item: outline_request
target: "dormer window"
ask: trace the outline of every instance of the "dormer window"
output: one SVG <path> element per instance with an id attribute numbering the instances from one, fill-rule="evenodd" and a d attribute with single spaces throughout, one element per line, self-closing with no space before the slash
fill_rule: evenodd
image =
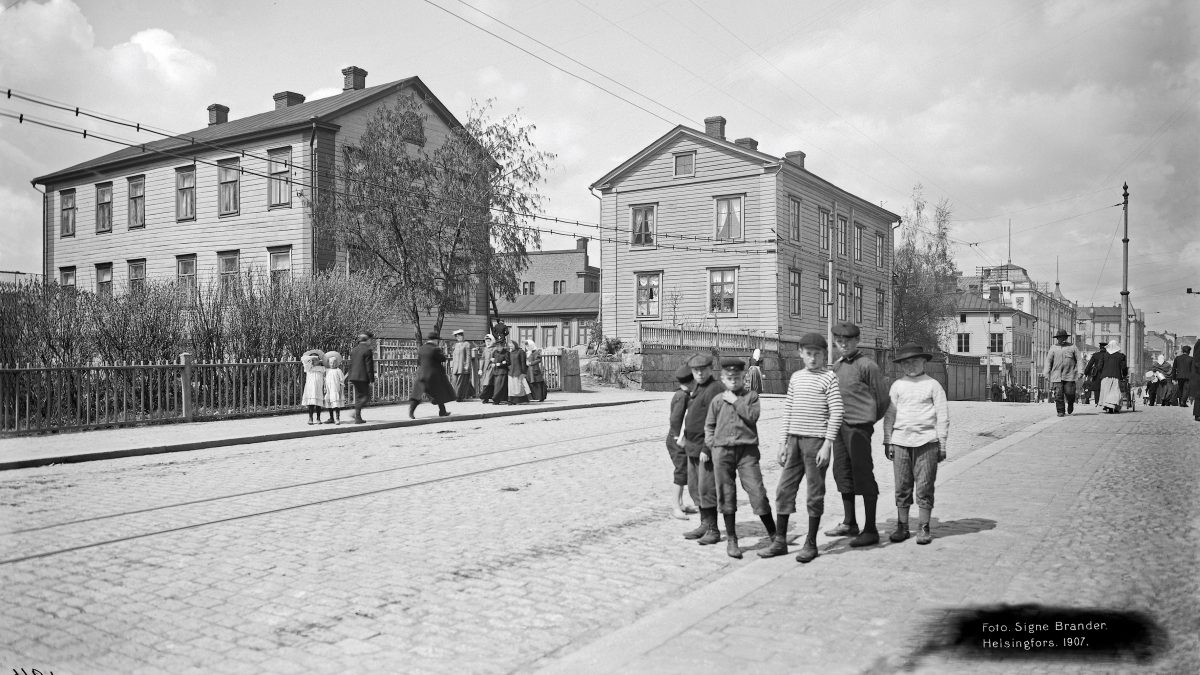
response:
<path id="1" fill-rule="evenodd" d="M 674 154 L 674 177 L 689 177 L 695 175 L 695 152 Z"/>

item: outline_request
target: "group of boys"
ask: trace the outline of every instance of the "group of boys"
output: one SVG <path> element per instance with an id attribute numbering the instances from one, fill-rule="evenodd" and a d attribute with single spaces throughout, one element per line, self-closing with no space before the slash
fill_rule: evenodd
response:
<path id="1" fill-rule="evenodd" d="M 859 327 L 846 321 L 832 329 L 840 355 L 832 367 L 827 366 L 828 344 L 822 335 L 810 332 L 800 339 L 799 348 L 804 367 L 790 377 L 784 410 L 779 461 L 782 471 L 776 491 L 776 515 L 774 519 L 763 481 L 757 424 L 761 411 L 758 394 L 744 385 L 745 362 L 739 358 L 720 358 L 719 380 L 714 375 L 714 357 L 697 353 L 674 374 L 681 385 L 672 400 L 667 448 L 675 467 L 673 513 L 677 518 L 687 518 L 682 496 L 685 485 L 700 514 L 700 525 L 682 536 L 706 546 L 721 541 L 717 513 L 723 514 L 729 557 L 743 558 L 736 531 L 737 481 L 739 477 L 753 511 L 761 520 L 771 543 L 757 554 L 765 558 L 788 554 L 787 532 L 801 481 L 807 481 L 807 534 L 796 559 L 805 564 L 818 556 L 816 538 L 824 508 L 826 472 L 832 461 L 835 484 L 842 497 L 845 518 L 825 535 L 851 538 L 850 547 L 872 546 L 880 541 L 875 519 L 879 489 L 873 473 L 871 441 L 875 424 L 882 419 L 886 458 L 892 461 L 896 478 L 897 527 L 888 538 L 896 544 L 910 538 L 909 510 L 915 496 L 920 511 L 917 544 L 928 544 L 932 538 L 929 528 L 937 466 L 945 457 L 949 424 L 944 389 L 923 371 L 931 355 L 915 343 L 902 346 L 894 359 L 904 373 L 889 390 L 880 367 L 858 350 Z M 859 528 L 854 505 L 860 495 L 864 505 L 864 523 Z"/>

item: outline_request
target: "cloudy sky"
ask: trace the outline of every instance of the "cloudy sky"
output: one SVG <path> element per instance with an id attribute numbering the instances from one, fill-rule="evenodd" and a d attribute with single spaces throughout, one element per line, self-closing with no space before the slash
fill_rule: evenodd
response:
<path id="1" fill-rule="evenodd" d="M 704 116 L 724 115 L 729 138 L 755 137 L 765 153 L 805 150 L 810 171 L 901 214 L 919 182 L 932 202 L 946 197 L 953 206 L 957 261 L 964 272 L 1008 260 L 1008 222 L 1012 228 L 1011 258 L 1039 281 L 1054 283 L 1057 260 L 1063 291 L 1082 304 L 1116 304 L 1121 286 L 1121 184 L 1130 183 L 1130 286 L 1133 305 L 1147 312 L 1149 328 L 1200 334 L 1200 296 L 1183 292 L 1200 284 L 1200 5 L 1192 0 L 1055 0 L 1051 1 L 781 0 L 754 2 L 694 0 L 386 0 L 330 3 L 315 1 L 0 0 L 0 91 L 14 89 L 178 132 L 205 127 L 209 103 L 229 105 L 232 119 L 273 109 L 272 93 L 289 89 L 315 99 L 341 92 L 341 68 L 353 64 L 368 70 L 368 86 L 418 74 L 460 118 L 474 99 L 494 98 L 497 113 L 519 112 L 538 127 L 537 142 L 559 157 L 546 189 L 551 215 L 595 223 L 599 207 L 586 186 L 678 123 L 702 129 Z M 0 119 L 0 270 L 40 272 L 40 202 L 30 179 L 115 149 L 112 145 Z M 82 122 L 9 98 L 0 110 Z M 582 79 L 571 76 L 482 31 L 482 26 Z M 569 240 L 547 237 L 544 248 L 569 247 Z M 91 126 L 131 140 L 136 133 Z"/>

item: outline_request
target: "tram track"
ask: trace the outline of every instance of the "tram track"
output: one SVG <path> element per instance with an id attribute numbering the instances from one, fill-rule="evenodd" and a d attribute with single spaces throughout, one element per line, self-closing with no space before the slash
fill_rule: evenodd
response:
<path id="1" fill-rule="evenodd" d="M 598 447 L 561 453 L 469 471 L 314 500 L 220 518 L 215 518 L 173 527 L 169 527 L 18 556 L 0 559 L 0 567 L 100 547 L 297 510 L 434 484 L 474 477 L 511 469 L 623 448 L 635 444 L 657 440 L 657 435 L 630 439 Z M 549 446 L 562 445 L 620 434 L 628 434 L 662 428 L 659 424 L 636 427 L 628 427 L 570 438 L 439 459 L 285 485 L 168 504 L 8 531 L 0 534 L 6 537 L 43 532 L 64 527 L 119 519 L 192 506 L 210 504 L 319 485 L 372 477 L 394 472 L 498 456 L 510 453 L 531 451 Z"/>

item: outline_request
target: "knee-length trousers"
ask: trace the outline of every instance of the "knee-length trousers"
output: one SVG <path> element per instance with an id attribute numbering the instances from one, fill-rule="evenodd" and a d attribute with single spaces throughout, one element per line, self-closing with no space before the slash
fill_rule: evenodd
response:
<path id="1" fill-rule="evenodd" d="M 807 479 L 807 494 L 806 503 L 808 515 L 813 518 L 823 515 L 824 505 L 826 472 L 829 466 L 820 469 L 815 461 L 825 439 L 818 437 L 789 435 L 785 446 L 786 458 L 777 489 L 776 502 L 777 513 L 781 515 L 795 513 L 798 488 L 802 479 Z"/>
<path id="2" fill-rule="evenodd" d="M 893 445 L 895 451 L 893 461 L 897 508 L 908 509 L 914 502 L 914 492 L 918 507 L 931 510 L 934 505 L 934 488 L 936 479 L 940 446 L 939 442 L 933 442 L 917 447 Z"/>
<path id="3" fill-rule="evenodd" d="M 713 448 L 717 486 L 717 494 L 720 512 L 724 514 L 734 514 L 737 510 L 737 495 L 736 480 L 739 476 L 754 514 L 759 516 L 770 515 L 770 506 L 763 481 L 760 465 L 760 453 L 758 445 L 733 445 Z"/>
<path id="4" fill-rule="evenodd" d="M 834 442 L 832 453 L 832 471 L 836 488 L 842 494 L 873 496 L 878 495 L 879 491 L 878 485 L 873 473 L 873 459 L 871 453 L 871 443 L 874 424 L 843 424 Z"/>

